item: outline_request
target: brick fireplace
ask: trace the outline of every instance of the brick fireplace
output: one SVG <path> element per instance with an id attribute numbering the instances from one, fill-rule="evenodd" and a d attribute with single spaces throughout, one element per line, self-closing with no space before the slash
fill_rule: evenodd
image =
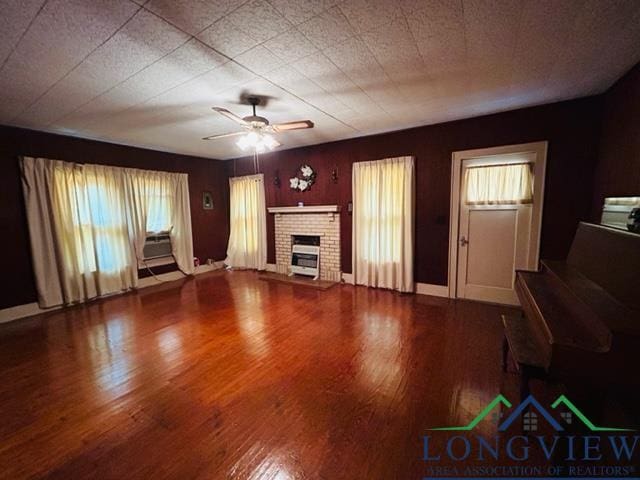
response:
<path id="1" fill-rule="evenodd" d="M 289 275 L 290 271 L 292 244 L 293 236 L 299 235 L 316 236 L 320 237 L 320 279 L 339 282 L 341 278 L 340 259 L 340 208 L 336 205 L 327 205 L 323 206 L 289 207 L 271 207 L 267 210 L 275 215 L 275 239 L 276 261 L 276 272 Z"/>

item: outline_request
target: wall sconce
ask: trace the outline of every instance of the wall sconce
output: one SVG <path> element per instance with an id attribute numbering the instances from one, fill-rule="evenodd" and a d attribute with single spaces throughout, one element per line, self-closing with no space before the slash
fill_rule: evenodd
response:
<path id="1" fill-rule="evenodd" d="M 337 167 L 334 167 L 334 168 L 331 173 L 331 179 L 334 184 L 337 184 L 338 182 L 338 174 Z"/>
<path id="2" fill-rule="evenodd" d="M 273 183 L 276 188 L 280 188 L 281 184 L 281 181 L 279 177 L 279 172 L 280 171 L 276 170 L 275 175 L 273 182 Z"/>

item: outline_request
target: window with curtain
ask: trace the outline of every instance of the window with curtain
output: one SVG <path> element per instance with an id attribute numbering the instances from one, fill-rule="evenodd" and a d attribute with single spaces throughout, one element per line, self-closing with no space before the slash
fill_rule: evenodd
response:
<path id="1" fill-rule="evenodd" d="M 529 163 L 518 163 L 513 164 L 478 166 L 468 167 L 465 171 L 464 187 L 465 195 L 465 203 L 471 205 L 527 204 L 533 202 L 533 165 Z"/>
<path id="2" fill-rule="evenodd" d="M 414 192 L 414 157 L 397 157 L 378 161 L 354 163 L 352 180 L 353 186 L 353 273 L 356 284 L 407 291 L 413 291 Z"/>
<path id="3" fill-rule="evenodd" d="M 23 189 L 25 199 L 38 301 L 42 308 L 79 302 L 99 296 L 135 288 L 138 282 L 137 269 L 147 231 L 170 231 L 174 258 L 179 268 L 185 273 L 193 273 L 193 251 L 187 175 L 183 174 L 74 163 L 39 158 L 23 157 L 21 161 Z"/>
<path id="4" fill-rule="evenodd" d="M 59 162 L 53 170 L 53 206 L 57 216 L 56 225 L 60 232 L 60 246 L 64 263 L 70 272 L 94 273 L 98 271 L 111 275 L 118 274 L 129 275 L 128 270 L 131 264 L 128 233 L 124 209 L 124 195 L 118 186 L 121 181 L 118 174 L 95 166 L 82 167 L 77 165 Z M 111 289 L 104 284 L 106 291 Z M 108 283 L 107 279 L 103 277 L 104 283 Z"/>
<path id="5" fill-rule="evenodd" d="M 170 186 L 160 178 L 151 178 L 149 181 L 149 189 L 147 193 L 148 203 L 148 216 L 146 224 L 146 232 L 153 233 L 169 231 L 172 225 L 172 213 L 174 208 L 173 201 L 173 195 Z"/>
<path id="6" fill-rule="evenodd" d="M 263 174 L 229 178 L 230 189 L 230 234 L 225 264 L 233 268 L 248 268 L 262 270 L 266 269 L 266 207 Z"/>

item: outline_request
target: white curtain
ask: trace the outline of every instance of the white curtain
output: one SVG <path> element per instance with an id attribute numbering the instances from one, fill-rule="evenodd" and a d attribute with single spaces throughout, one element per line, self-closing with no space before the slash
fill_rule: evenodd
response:
<path id="1" fill-rule="evenodd" d="M 143 256 L 143 249 L 147 233 L 170 232 L 174 259 L 180 270 L 187 274 L 193 273 L 194 269 L 193 261 L 192 232 L 188 185 L 188 176 L 183 174 L 133 169 L 125 169 L 125 189 L 128 201 L 128 223 L 132 247 L 137 260 L 141 260 Z"/>
<path id="2" fill-rule="evenodd" d="M 605 198 L 604 203 L 606 205 L 626 206 L 635 207 L 640 206 L 640 196 L 635 197 L 609 197 Z"/>
<path id="3" fill-rule="evenodd" d="M 481 166 L 473 166 L 466 169 L 464 182 L 466 195 L 465 200 L 466 204 L 477 205 L 508 204 L 520 204 L 533 203 L 533 179 L 532 164 L 528 163 Z"/>
<path id="4" fill-rule="evenodd" d="M 266 269 L 267 244 L 266 239 L 266 206 L 263 174 L 230 178 L 230 236 L 225 263 L 229 266 L 235 268 L 248 268 L 262 270 Z"/>
<path id="5" fill-rule="evenodd" d="M 81 302 L 95 297 L 135 288 L 138 283 L 136 253 L 140 244 L 139 235 L 145 236 L 150 227 L 172 231 L 176 263 L 187 273 L 193 272 L 191 226 L 186 175 L 85 164 L 78 164 L 40 158 L 23 157 L 21 162 L 23 186 L 31 244 L 33 265 L 40 307 L 46 307 Z M 148 177 L 155 178 L 155 173 L 161 173 L 156 192 L 167 194 L 156 197 L 138 187 Z M 146 226 L 139 234 L 140 225 Z"/>
<path id="6" fill-rule="evenodd" d="M 356 284 L 406 291 L 413 291 L 414 212 L 414 157 L 399 157 L 376 161 L 354 163 L 352 180 L 353 194 L 353 273 Z"/>

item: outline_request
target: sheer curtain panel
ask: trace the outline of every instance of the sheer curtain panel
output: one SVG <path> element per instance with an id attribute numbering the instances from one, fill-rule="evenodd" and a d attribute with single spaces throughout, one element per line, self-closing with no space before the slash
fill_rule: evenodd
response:
<path id="1" fill-rule="evenodd" d="M 40 307 L 48 307 L 79 302 L 95 297 L 129 289 L 137 285 L 137 270 L 132 260 L 125 212 L 126 208 L 125 197 L 122 187 L 123 177 L 121 169 L 94 165 L 90 166 L 39 158 L 23 158 L 21 163 L 23 184 L 35 277 Z"/>
<path id="2" fill-rule="evenodd" d="M 516 163 L 516 164 L 473 166 L 466 169 L 464 182 L 466 195 L 466 204 L 471 205 L 527 204 L 533 202 L 533 167 L 531 163 Z"/>
<path id="3" fill-rule="evenodd" d="M 225 263 L 232 268 L 248 268 L 262 270 L 266 269 L 266 257 L 267 253 L 266 236 L 266 206 L 265 201 L 264 178 L 263 174 L 230 178 L 230 235 Z"/>
<path id="4" fill-rule="evenodd" d="M 96 297 L 135 288 L 138 283 L 137 270 L 147 232 L 170 231 L 175 261 L 184 273 L 193 273 L 193 252 L 187 175 L 87 164 L 79 164 L 40 158 L 22 157 L 21 162 L 23 190 L 25 199 L 34 271 L 39 305 L 43 308 L 80 302 Z"/>
<path id="5" fill-rule="evenodd" d="M 184 273 L 189 274 L 194 273 L 193 256 L 192 227 L 191 222 L 188 183 L 188 176 L 184 174 L 132 169 L 125 169 L 125 189 L 127 197 L 129 230 L 134 255 L 137 260 L 143 260 L 143 249 L 147 233 L 169 232 L 171 238 L 173 255 L 177 265 Z"/>
<path id="6" fill-rule="evenodd" d="M 376 161 L 354 163 L 352 179 L 353 195 L 353 271 L 355 284 L 392 289 L 409 292 L 414 290 L 413 269 L 414 235 L 414 157 L 399 157 Z"/>

